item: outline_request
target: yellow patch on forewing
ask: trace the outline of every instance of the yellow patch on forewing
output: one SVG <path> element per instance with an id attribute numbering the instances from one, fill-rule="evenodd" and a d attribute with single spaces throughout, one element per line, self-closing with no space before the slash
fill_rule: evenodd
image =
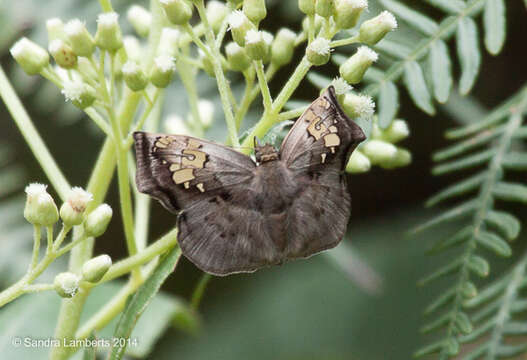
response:
<path id="1" fill-rule="evenodd" d="M 171 138 L 167 136 L 163 136 L 158 139 L 154 145 L 158 148 L 166 148 L 172 141 L 172 139 Z"/>
<path id="2" fill-rule="evenodd" d="M 175 184 L 183 184 L 185 189 L 190 189 L 190 181 L 195 179 L 194 170 L 203 168 L 206 161 L 206 154 L 203 152 L 198 150 L 202 145 L 197 140 L 188 138 L 187 141 L 187 147 L 182 150 L 182 154 L 179 163 L 172 163 L 169 168 L 172 173 L 173 171 L 172 178 Z M 203 182 L 196 185 L 200 192 L 204 192 L 205 190 Z M 160 144 L 165 145 L 165 141 Z"/>
<path id="3" fill-rule="evenodd" d="M 322 118 L 315 115 L 313 111 L 307 110 L 305 115 L 307 119 L 311 120 L 307 128 L 308 133 L 316 139 L 314 140 L 324 139 L 324 146 L 330 149 L 331 153 L 335 153 L 335 149 L 340 145 L 340 138 L 338 135 L 338 129 L 335 125 L 331 125 L 328 127 L 322 123 Z M 330 103 L 324 99 L 319 99 L 319 105 L 325 107 L 326 105 L 330 106 Z M 321 156 L 321 162 L 324 163 L 326 159 L 327 154 L 323 153 Z M 336 120 L 333 121 L 336 123 Z"/>
<path id="4" fill-rule="evenodd" d="M 194 179 L 195 177 L 193 173 L 194 169 L 190 168 L 185 168 L 176 171 L 173 173 L 172 178 L 175 183 L 178 184 L 184 183 Z"/>
<path id="5" fill-rule="evenodd" d="M 190 155 L 182 158 L 182 165 L 185 166 L 191 166 L 197 168 L 203 168 L 204 164 L 206 160 L 206 154 L 200 151 L 191 149 L 184 149 L 182 154 L 188 155 Z"/>
<path id="6" fill-rule="evenodd" d="M 311 135 L 317 140 L 321 138 L 323 134 L 327 131 L 327 129 L 325 125 L 321 123 L 321 118 L 319 117 L 315 117 L 311 122 L 308 127 L 307 129 L 310 135 Z"/>

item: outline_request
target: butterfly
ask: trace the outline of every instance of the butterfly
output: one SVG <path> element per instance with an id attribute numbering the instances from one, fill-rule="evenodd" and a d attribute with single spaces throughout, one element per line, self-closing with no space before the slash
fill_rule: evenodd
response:
<path id="1" fill-rule="evenodd" d="M 255 160 L 229 147 L 189 136 L 134 132 L 137 163 L 136 181 L 138 190 L 159 200 L 166 209 L 177 214 L 178 241 L 183 254 L 200 269 L 208 273 L 221 276 L 241 272 L 252 272 L 260 268 L 298 258 L 304 258 L 336 246 L 344 236 L 350 215 L 351 201 L 344 170 L 352 152 L 365 137 L 360 127 L 345 115 L 338 103 L 334 89 L 331 85 L 320 97 L 315 100 L 295 122 L 278 151 L 270 144 L 261 145 L 255 137 Z"/>

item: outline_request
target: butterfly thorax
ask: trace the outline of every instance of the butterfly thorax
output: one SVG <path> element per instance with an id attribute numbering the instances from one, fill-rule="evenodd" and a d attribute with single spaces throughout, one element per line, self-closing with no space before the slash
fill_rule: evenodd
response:
<path id="1" fill-rule="evenodd" d="M 299 184 L 295 182 L 294 176 L 286 167 L 282 161 L 266 161 L 256 168 L 254 177 L 251 184 L 252 195 L 254 202 L 253 207 L 265 214 L 276 214 L 283 213 L 290 205 L 297 195 L 299 190 Z"/>
<path id="2" fill-rule="evenodd" d="M 274 161 L 279 159 L 279 154 L 277 150 L 271 145 L 269 144 L 264 144 L 266 145 L 255 146 L 255 157 L 258 164 L 259 165 L 270 161 Z"/>

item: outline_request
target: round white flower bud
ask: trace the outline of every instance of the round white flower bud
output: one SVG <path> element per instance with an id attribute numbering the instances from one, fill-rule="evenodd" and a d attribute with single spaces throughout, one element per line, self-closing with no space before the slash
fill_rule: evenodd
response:
<path id="1" fill-rule="evenodd" d="M 57 222 L 59 218 L 58 209 L 52 197 L 46 190 L 47 186 L 39 183 L 33 183 L 26 186 L 25 191 L 27 195 L 26 199 L 26 203 L 24 211 L 24 216 L 27 221 L 34 225 L 41 226 L 51 226 Z"/>
<path id="2" fill-rule="evenodd" d="M 86 208 L 89 202 L 93 200 L 92 194 L 86 191 L 79 187 L 73 187 L 70 192 L 66 200 L 62 205 L 60 209 L 60 216 L 64 224 L 69 226 L 73 226 L 81 224 L 84 221 Z"/>
<path id="3" fill-rule="evenodd" d="M 110 206 L 106 204 L 101 204 L 94 210 L 88 215 L 84 223 L 84 227 L 86 235 L 92 237 L 97 237 L 101 235 L 105 232 L 112 217 L 113 212 Z"/>
<path id="4" fill-rule="evenodd" d="M 79 288 L 79 282 L 80 280 L 78 276 L 70 272 L 64 272 L 57 275 L 54 280 L 54 286 L 55 290 L 61 297 L 66 298 L 70 298 L 74 296 L 77 292 Z"/>
<path id="5" fill-rule="evenodd" d="M 98 283 L 108 271 L 112 265 L 112 260 L 109 255 L 104 254 L 91 259 L 84 263 L 82 267 L 82 280 L 92 283 Z"/>
<path id="6" fill-rule="evenodd" d="M 317 66 L 326 64 L 329 61 L 331 49 L 330 48 L 330 40 L 323 38 L 317 38 L 311 42 L 308 46 L 306 50 L 307 59 L 311 62 L 310 63 Z"/>
<path id="7" fill-rule="evenodd" d="M 26 73 L 30 75 L 34 75 L 40 73 L 45 67 L 49 65 L 49 55 L 47 51 L 32 41 L 24 37 L 16 42 L 10 49 L 10 52 L 13 57 Z"/>
<path id="8" fill-rule="evenodd" d="M 368 172 L 371 167 L 371 163 L 368 157 L 367 157 L 360 151 L 357 148 L 352 154 L 350 158 L 346 167 L 346 171 L 350 173 L 361 173 Z"/>

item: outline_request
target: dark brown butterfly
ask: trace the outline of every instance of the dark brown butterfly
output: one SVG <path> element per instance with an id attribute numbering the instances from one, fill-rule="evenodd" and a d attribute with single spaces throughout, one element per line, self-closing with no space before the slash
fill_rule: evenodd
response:
<path id="1" fill-rule="evenodd" d="M 344 170 L 353 149 L 366 138 L 361 128 L 345 115 L 337 101 L 332 86 L 312 103 L 295 123 L 278 151 L 272 146 L 255 143 L 256 164 L 251 158 L 228 147 L 188 136 L 157 134 L 138 132 L 134 133 L 137 162 L 137 186 L 140 191 L 156 198 L 171 212 L 178 213 L 179 243 L 184 255 L 203 271 L 217 275 L 224 275 L 241 272 L 252 272 L 262 267 L 297 258 L 304 258 L 337 245 L 344 236 L 350 214 L 350 199 Z"/>

